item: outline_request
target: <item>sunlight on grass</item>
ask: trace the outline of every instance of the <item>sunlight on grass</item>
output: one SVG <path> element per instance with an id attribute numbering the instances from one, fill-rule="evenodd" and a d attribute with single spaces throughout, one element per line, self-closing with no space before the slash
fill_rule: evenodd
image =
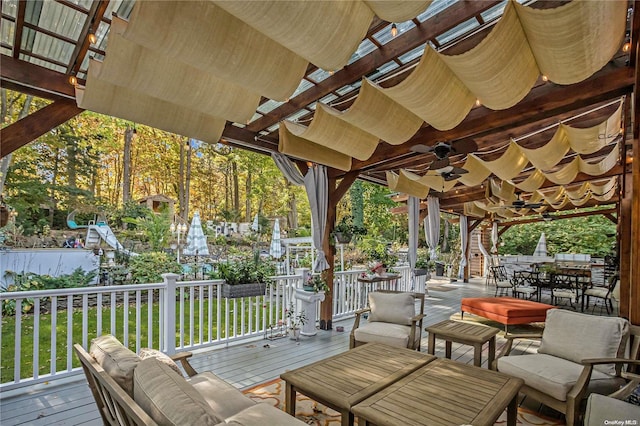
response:
<path id="1" fill-rule="evenodd" d="M 75 343 L 82 344 L 83 318 L 82 308 L 74 309 L 72 314 L 71 337 L 68 333 L 68 312 L 59 308 L 67 302 L 59 299 L 58 304 L 59 309 L 55 319 L 55 348 L 52 347 L 52 317 L 50 313 L 38 315 L 39 337 L 37 342 L 38 360 L 38 375 L 51 373 L 52 358 L 55 358 L 55 371 L 63 371 L 67 369 L 69 356 L 73 367 L 80 366 L 71 346 Z M 87 342 L 101 334 L 113 334 L 136 353 L 136 325 L 137 321 L 135 305 L 131 305 L 127 312 L 128 336 L 125 340 L 125 308 L 120 304 L 115 308 L 115 322 L 112 329 L 112 314 L 110 306 L 103 307 L 100 331 L 98 334 L 98 309 L 94 307 L 88 308 L 86 318 Z M 241 334 L 256 330 L 255 323 L 257 315 L 259 327 L 262 326 L 263 316 L 262 303 L 256 303 L 254 298 L 245 300 L 244 304 L 239 300 L 229 300 L 229 332 L 233 334 L 233 310 L 237 311 L 238 323 L 236 333 Z M 5 383 L 14 380 L 15 326 L 16 316 L 2 316 L 2 342 L 0 368 L 0 382 Z M 34 377 L 34 321 L 37 316 L 30 314 L 23 314 L 20 341 L 20 379 Z M 156 301 L 151 308 L 152 324 L 151 342 L 149 342 L 149 304 L 141 303 L 139 312 L 140 330 L 140 347 L 159 347 L 159 305 Z M 220 327 L 220 339 L 225 338 L 225 303 L 221 305 L 221 324 L 217 323 L 217 304 L 215 300 L 211 307 L 211 330 L 209 330 L 209 301 L 204 299 L 202 310 L 202 328 L 203 340 L 208 341 L 210 331 L 212 340 L 218 339 L 218 327 Z M 190 330 L 190 303 L 186 300 L 183 305 L 183 337 L 185 346 L 192 345 L 189 338 Z M 194 344 L 199 343 L 200 323 L 200 300 L 195 300 L 193 306 L 194 311 L 193 328 Z M 180 302 L 176 302 L 176 344 L 179 345 L 179 328 Z M 245 322 L 243 330 L 240 324 L 243 309 Z M 247 324 L 251 304 L 252 324 Z"/>

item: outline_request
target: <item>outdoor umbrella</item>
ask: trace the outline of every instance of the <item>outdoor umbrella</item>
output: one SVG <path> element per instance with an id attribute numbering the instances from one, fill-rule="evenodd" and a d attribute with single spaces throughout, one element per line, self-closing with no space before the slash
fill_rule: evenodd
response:
<path id="1" fill-rule="evenodd" d="M 187 235 L 187 244 L 183 251 L 183 255 L 203 255 L 208 256 L 209 252 L 206 239 L 202 229 L 200 217 L 198 212 L 195 212 Z"/>
<path id="2" fill-rule="evenodd" d="M 282 256 L 282 252 L 281 239 L 280 232 L 279 219 L 275 219 L 275 222 L 273 227 L 272 236 L 269 253 L 273 258 L 278 259 Z"/>
<path id="3" fill-rule="evenodd" d="M 546 237 L 544 231 L 541 235 L 533 254 L 535 256 L 547 256 L 547 250 Z"/>
<path id="4" fill-rule="evenodd" d="M 256 214 L 254 218 L 253 222 L 251 226 L 251 228 L 254 232 L 258 232 L 259 231 L 258 214 Z"/>

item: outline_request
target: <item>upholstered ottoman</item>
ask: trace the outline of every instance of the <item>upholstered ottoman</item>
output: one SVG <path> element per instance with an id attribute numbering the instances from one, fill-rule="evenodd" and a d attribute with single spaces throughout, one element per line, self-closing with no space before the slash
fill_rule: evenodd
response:
<path id="1" fill-rule="evenodd" d="M 462 317 L 467 312 L 493 320 L 505 325 L 505 333 L 509 324 L 525 324 L 533 322 L 544 322 L 546 319 L 546 314 L 547 310 L 555 308 L 554 306 L 536 302 L 509 297 L 489 297 L 485 298 L 463 298 L 461 301 L 461 311 Z"/>

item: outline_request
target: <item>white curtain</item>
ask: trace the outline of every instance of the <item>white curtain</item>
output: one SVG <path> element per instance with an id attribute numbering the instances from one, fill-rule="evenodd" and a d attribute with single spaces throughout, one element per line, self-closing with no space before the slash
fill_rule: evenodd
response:
<path id="1" fill-rule="evenodd" d="M 298 169 L 292 161 L 285 155 L 281 153 L 277 152 L 272 152 L 271 156 L 274 161 L 276 165 L 288 181 L 292 184 L 298 186 L 304 185 L 304 179 L 302 175 Z"/>
<path id="2" fill-rule="evenodd" d="M 439 197 L 429 196 L 427 197 L 428 216 L 424 220 L 425 235 L 427 244 L 430 250 L 430 260 L 437 260 L 437 250 L 440 234 L 440 220 Z"/>
<path id="3" fill-rule="evenodd" d="M 321 165 L 315 165 L 310 167 L 304 179 L 304 184 L 309 201 L 312 215 L 312 236 L 314 245 L 317 251 L 317 257 L 313 267 L 314 272 L 320 272 L 329 268 L 322 245 L 325 231 L 328 206 L 328 181 L 326 167 Z"/>
<path id="4" fill-rule="evenodd" d="M 412 288 L 415 288 L 415 276 L 414 269 L 416 264 L 418 243 L 420 199 L 411 195 L 408 200 L 408 221 L 409 239 L 408 243 L 409 247 L 408 254 L 408 259 L 411 272 Z"/>
<path id="5" fill-rule="evenodd" d="M 483 267 L 483 276 L 487 276 L 488 271 L 491 258 L 490 255 L 482 243 L 482 234 L 478 234 L 478 243 L 479 249 L 481 252 L 484 258 Z"/>
<path id="6" fill-rule="evenodd" d="M 459 224 L 460 228 L 461 250 L 461 257 L 458 275 L 459 279 L 464 277 L 464 267 L 468 265 L 466 253 L 468 244 L 468 219 L 466 215 L 461 215 Z"/>
<path id="7" fill-rule="evenodd" d="M 492 226 L 491 237 L 491 241 L 492 245 L 491 252 L 492 254 L 497 255 L 498 249 L 497 251 L 498 238 L 499 240 L 498 231 L 498 223 L 497 221 L 493 221 Z"/>

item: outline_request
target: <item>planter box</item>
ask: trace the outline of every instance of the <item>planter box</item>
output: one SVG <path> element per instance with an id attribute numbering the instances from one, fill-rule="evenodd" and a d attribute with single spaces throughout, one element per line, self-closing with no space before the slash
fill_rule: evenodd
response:
<path id="1" fill-rule="evenodd" d="M 225 298 L 236 298 L 257 296 L 261 296 L 265 295 L 266 291 L 266 283 L 255 283 L 243 284 L 231 285 L 224 283 L 222 290 L 222 296 Z"/>

